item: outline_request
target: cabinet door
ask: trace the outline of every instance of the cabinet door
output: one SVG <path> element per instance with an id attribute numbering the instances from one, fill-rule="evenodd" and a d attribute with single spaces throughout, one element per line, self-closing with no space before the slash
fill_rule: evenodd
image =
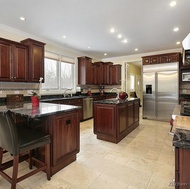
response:
<path id="1" fill-rule="evenodd" d="M 139 122 L 139 108 L 140 100 L 135 100 L 134 103 L 134 120 L 135 124 L 137 122 Z"/>
<path id="2" fill-rule="evenodd" d="M 31 82 L 39 82 L 40 77 L 42 77 L 44 79 L 44 49 L 45 43 L 40 42 L 32 39 L 27 39 L 20 42 L 28 46 L 29 48 L 29 64 L 28 69 L 29 67 L 28 81 Z M 42 81 L 44 82 L 44 80 Z"/>
<path id="3" fill-rule="evenodd" d="M 127 106 L 128 110 L 128 127 L 131 127 L 134 123 L 134 109 L 133 102 L 128 102 Z"/>
<path id="4" fill-rule="evenodd" d="M 143 65 L 155 64 L 160 63 L 160 57 L 158 56 L 148 56 L 150 57 L 145 57 L 141 58 L 143 59 Z"/>
<path id="5" fill-rule="evenodd" d="M 103 64 L 103 84 L 105 85 L 109 85 L 110 83 L 110 66 L 114 64 L 111 62 L 107 62 Z"/>
<path id="6" fill-rule="evenodd" d="M 160 59 L 160 63 L 164 63 L 175 62 L 179 62 L 179 53 L 175 53 L 173 54 L 169 54 L 161 55 Z"/>
<path id="7" fill-rule="evenodd" d="M 12 78 L 10 78 L 14 81 L 27 81 L 28 69 L 28 48 L 26 46 L 18 44 L 14 44 L 13 47 L 13 63 Z"/>
<path id="8" fill-rule="evenodd" d="M 110 84 L 113 85 L 120 85 L 121 83 L 121 65 L 111 65 L 110 68 Z"/>
<path id="9" fill-rule="evenodd" d="M 12 58 L 11 54 L 12 54 L 11 48 L 11 44 L 9 43 L 4 42 L 0 40 L 0 80 L 3 81 L 10 81 L 11 77 L 11 56 Z"/>
<path id="10" fill-rule="evenodd" d="M 128 123 L 127 122 L 127 104 L 125 103 L 119 106 L 118 107 L 119 122 L 119 134 L 120 134 L 126 130 L 127 128 Z"/>
<path id="11" fill-rule="evenodd" d="M 62 114 L 53 116 L 53 134 L 54 132 L 53 141 L 53 165 L 55 165 L 67 158 L 67 155 L 79 152 L 79 132 L 78 117 L 76 112 L 71 112 L 73 113 Z"/>
<path id="12" fill-rule="evenodd" d="M 96 66 L 93 62 L 92 65 L 92 84 L 96 85 L 97 83 L 97 71 Z"/>
<path id="13" fill-rule="evenodd" d="M 78 57 L 78 84 L 92 84 L 92 59 L 88 57 Z"/>
<path id="14" fill-rule="evenodd" d="M 96 81 L 97 83 L 95 84 L 102 85 L 103 83 L 103 63 L 101 62 L 95 62 L 94 65 L 95 63 L 96 74 L 95 72 L 96 76 Z"/>

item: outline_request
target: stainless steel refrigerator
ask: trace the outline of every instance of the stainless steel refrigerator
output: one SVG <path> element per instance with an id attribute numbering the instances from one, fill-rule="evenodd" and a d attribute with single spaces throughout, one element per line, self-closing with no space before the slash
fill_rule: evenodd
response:
<path id="1" fill-rule="evenodd" d="M 178 69 L 179 63 L 175 63 L 155 64 L 151 65 L 147 65 L 143 66 L 143 118 L 146 119 L 151 119 L 164 121 L 168 121 L 171 119 L 172 113 L 176 104 L 178 104 Z"/>

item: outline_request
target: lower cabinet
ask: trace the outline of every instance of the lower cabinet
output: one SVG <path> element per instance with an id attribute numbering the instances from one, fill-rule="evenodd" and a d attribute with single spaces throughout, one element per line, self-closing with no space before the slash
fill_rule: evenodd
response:
<path id="1" fill-rule="evenodd" d="M 175 147 L 175 181 L 174 186 L 175 184 L 175 189 L 190 189 L 190 149 L 186 148 L 181 148 Z"/>
<path id="2" fill-rule="evenodd" d="M 69 112 L 71 113 L 61 114 L 57 114 L 52 116 L 52 136 L 52 173 L 56 172 L 61 169 L 60 168 L 65 166 L 65 163 L 71 160 L 76 158 L 75 154 L 79 152 L 79 128 L 77 112 Z"/>
<path id="3" fill-rule="evenodd" d="M 72 111 L 59 113 L 39 118 L 40 125 L 41 126 L 36 129 L 40 129 L 42 130 L 46 133 L 50 135 L 51 140 L 50 149 L 50 156 L 51 160 L 50 161 L 51 175 L 53 175 L 68 165 L 76 160 L 76 155 L 79 151 L 80 149 L 80 123 L 78 117 L 78 113 L 77 109 Z M 42 148 L 38 148 L 37 153 L 38 158 L 44 159 L 44 147 Z M 35 129 L 35 122 L 33 126 Z"/>
<path id="4" fill-rule="evenodd" d="M 119 142 L 137 127 L 138 127 L 139 123 L 139 99 L 134 99 L 136 100 L 132 100 L 117 104 L 107 104 L 99 102 L 95 102 L 93 106 L 94 112 L 94 133 L 96 134 L 98 139 L 105 140 L 110 142 L 117 143 Z"/>

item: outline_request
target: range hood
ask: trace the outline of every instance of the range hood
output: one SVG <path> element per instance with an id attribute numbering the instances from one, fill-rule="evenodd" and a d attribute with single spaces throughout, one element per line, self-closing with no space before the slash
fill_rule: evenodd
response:
<path id="1" fill-rule="evenodd" d="M 189 50 L 190 48 L 190 32 L 182 42 L 183 49 L 185 50 Z"/>

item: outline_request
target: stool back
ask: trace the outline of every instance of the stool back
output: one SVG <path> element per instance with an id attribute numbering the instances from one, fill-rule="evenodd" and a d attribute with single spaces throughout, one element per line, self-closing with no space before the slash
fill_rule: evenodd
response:
<path id="1" fill-rule="evenodd" d="M 0 115 L 0 147 L 4 149 L 5 150 L 9 151 L 12 155 L 16 155 L 19 154 L 18 136 L 17 134 L 16 123 L 15 125 L 12 115 L 12 113 L 9 109 L 1 114 Z"/>

